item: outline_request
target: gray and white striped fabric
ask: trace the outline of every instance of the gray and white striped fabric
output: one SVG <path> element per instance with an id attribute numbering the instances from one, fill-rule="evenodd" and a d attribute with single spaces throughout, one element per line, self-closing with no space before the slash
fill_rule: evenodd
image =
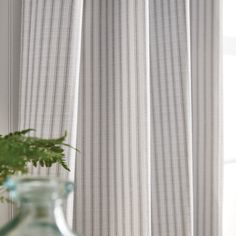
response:
<path id="1" fill-rule="evenodd" d="M 70 134 L 68 141 L 76 145 L 82 150 L 74 162 L 74 153 L 70 153 L 71 177 L 75 179 L 74 213 L 70 218 L 76 231 L 93 236 L 221 236 L 220 211 L 221 190 L 220 175 L 220 121 L 219 38 L 219 1 L 203 0 L 199 1 L 175 0 L 131 0 L 127 1 L 105 0 L 84 0 L 81 62 L 79 66 L 79 55 L 82 3 L 75 0 L 23 0 L 21 78 L 20 101 L 20 128 L 31 127 L 37 129 L 38 135 L 49 136 L 59 135 L 65 128 Z M 42 169 L 33 170 L 33 174 L 44 174 L 66 176 L 57 167 L 48 172 Z"/>
<path id="2" fill-rule="evenodd" d="M 173 1 L 158 1 L 152 0 L 150 3 L 150 49 L 151 111 L 151 149 L 152 153 L 151 157 L 152 169 L 152 235 L 169 236 L 188 236 L 192 235 L 192 204 L 191 199 L 192 195 L 191 170 L 191 137 L 190 133 L 191 129 L 190 108 L 190 88 L 189 65 L 187 16 L 185 0 Z"/>
<path id="3" fill-rule="evenodd" d="M 0 133 L 3 134 L 14 131 L 18 128 L 18 113 L 19 93 L 18 95 L 19 87 L 20 50 L 21 28 L 21 1 L 9 0 L 2 0 L 0 3 L 0 17 L 1 15 L 0 28 L 1 33 L 0 36 L 0 69 L 1 73 L 0 78 L 0 107 L 1 111 L 0 120 Z M 7 204 L 4 202 L 0 204 L 0 226 L 7 222 L 8 220 L 12 218 L 13 210 L 11 204 Z M 2 195 L 3 189 L 0 185 L 0 191 Z"/>
<path id="4" fill-rule="evenodd" d="M 58 136 L 64 134 L 65 130 L 70 131 L 68 141 L 73 143 L 75 134 L 72 127 L 76 125 L 77 119 L 78 79 L 78 67 L 80 51 L 80 32 L 82 16 L 82 2 L 70 0 L 65 1 L 61 0 L 22 0 L 22 34 L 21 73 L 19 129 L 30 128 L 36 128 L 36 135 L 47 137 Z M 37 170 L 31 169 L 38 174 L 49 174 L 63 176 L 65 173 L 58 168 L 47 170 L 39 167 Z"/>
<path id="5" fill-rule="evenodd" d="M 193 161 L 194 213 L 194 231 L 195 235 L 205 236 L 218 235 L 222 235 L 222 214 L 221 210 L 222 192 L 221 174 L 222 170 L 222 155 L 221 148 L 222 144 L 221 137 L 221 92 L 222 88 L 221 83 L 221 70 L 220 39 L 221 35 L 220 28 L 220 12 L 221 10 L 220 1 L 204 0 L 199 1 L 191 1 L 190 9 L 191 21 L 190 30 L 191 28 L 191 68 L 192 90 L 192 126 L 193 130 L 192 135 Z"/>
<path id="6" fill-rule="evenodd" d="M 35 135 L 46 137 L 57 137 L 64 134 L 68 130 L 68 142 L 75 146 L 76 144 L 76 129 L 74 129 L 77 123 L 78 96 L 79 82 L 78 84 L 80 57 L 81 27 L 82 21 L 82 1 L 74 0 L 22 0 L 22 30 L 21 63 L 20 99 L 19 116 L 19 129 L 30 128 L 36 129 Z M 67 156 L 71 171 L 68 176 L 67 172 L 58 166 L 53 167 L 49 169 L 37 167 L 31 169 L 31 174 L 36 175 L 46 175 L 64 177 L 74 180 L 75 160 L 75 152 L 67 149 Z M 68 212 L 68 221 L 72 224 L 73 199 L 71 198 L 67 208 Z"/>
<path id="7" fill-rule="evenodd" d="M 147 2 L 142 0 L 119 1 L 85 0 L 84 5 L 83 31 L 80 84 L 79 113 L 78 145 L 81 149 L 81 159 L 77 162 L 76 178 L 77 184 L 76 195 L 75 226 L 77 231 L 81 231 L 85 235 L 117 235 L 138 236 L 151 234 L 150 227 L 150 165 L 148 119 L 149 121 L 148 66 L 149 59 L 147 35 L 148 7 Z"/>

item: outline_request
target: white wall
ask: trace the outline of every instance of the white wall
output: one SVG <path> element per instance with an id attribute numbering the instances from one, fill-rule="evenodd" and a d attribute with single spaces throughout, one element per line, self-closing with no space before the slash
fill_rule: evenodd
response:
<path id="1" fill-rule="evenodd" d="M 19 80 L 20 70 L 19 72 L 20 64 L 20 33 L 21 11 L 21 0 L 0 0 L 0 133 L 6 133 L 12 130 L 17 130 L 18 110 L 18 94 Z M 0 203 L 0 226 L 6 222 L 11 218 L 12 214 L 11 205 L 5 204 Z"/>

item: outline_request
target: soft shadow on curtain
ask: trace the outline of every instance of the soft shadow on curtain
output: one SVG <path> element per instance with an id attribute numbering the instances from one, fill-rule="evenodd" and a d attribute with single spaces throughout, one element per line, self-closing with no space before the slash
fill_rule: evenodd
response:
<path id="1" fill-rule="evenodd" d="M 70 0 L 23 0 L 22 15 L 22 40 L 20 106 L 20 128 L 30 127 L 36 128 L 39 135 L 48 136 L 57 135 L 67 129 L 69 133 L 68 142 L 76 143 L 82 152 L 75 160 L 74 153 L 68 153 L 72 171 L 69 177 L 75 180 L 76 185 L 75 194 L 68 209 L 69 218 L 77 231 L 85 235 L 97 236 L 102 235 L 151 236 L 221 236 L 221 184 L 220 119 L 220 75 L 219 50 L 220 20 L 219 1 L 203 0 L 199 1 L 175 0 L 131 0 L 127 1 L 103 0 L 85 0 L 82 8 L 82 1 Z M 32 170 L 34 174 L 45 174 L 65 177 L 65 173 L 56 167 L 51 171 L 43 169 Z M 80 54 L 80 40 L 82 44 Z"/>

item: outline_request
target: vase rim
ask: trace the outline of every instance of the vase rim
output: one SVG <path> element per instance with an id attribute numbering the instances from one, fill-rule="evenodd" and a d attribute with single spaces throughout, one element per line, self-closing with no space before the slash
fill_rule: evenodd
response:
<path id="1" fill-rule="evenodd" d="M 59 178 L 54 177 L 22 176 L 12 176 L 14 177 L 9 177 L 5 182 L 4 184 L 6 188 L 10 193 L 11 196 L 13 200 L 24 200 L 29 201 L 35 199 L 40 200 L 38 199 L 43 199 L 43 195 L 48 198 L 50 197 L 53 200 L 60 198 L 65 198 L 72 190 L 73 192 L 74 185 L 72 181 L 66 180 Z"/>

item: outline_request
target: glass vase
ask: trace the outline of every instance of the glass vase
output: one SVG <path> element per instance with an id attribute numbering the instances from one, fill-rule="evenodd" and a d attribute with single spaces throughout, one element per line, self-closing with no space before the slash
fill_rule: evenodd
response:
<path id="1" fill-rule="evenodd" d="M 5 186 L 10 192 L 11 197 L 16 204 L 18 209 L 18 213 L 15 218 L 1 229 L 0 230 L 0 236 L 72 236 L 77 235 L 72 232 L 67 225 L 63 209 L 63 204 L 68 195 L 73 189 L 73 183 L 49 178 L 25 178 L 7 179 Z"/>

